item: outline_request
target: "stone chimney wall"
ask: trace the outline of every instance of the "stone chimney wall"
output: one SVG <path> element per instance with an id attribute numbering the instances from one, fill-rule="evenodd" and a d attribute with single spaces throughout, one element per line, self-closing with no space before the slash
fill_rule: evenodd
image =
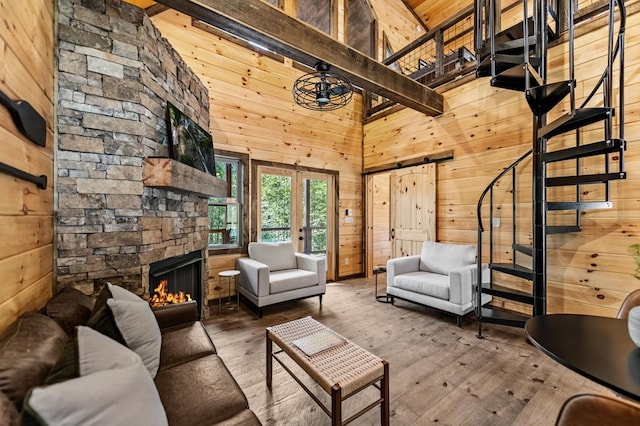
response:
<path id="1" fill-rule="evenodd" d="M 166 123 L 166 101 L 170 101 L 206 130 L 209 124 L 209 99 L 207 89 L 158 31 L 142 9 L 118 0 L 58 0 L 58 47 L 57 54 L 58 80 L 55 220 L 57 287 L 73 286 L 89 294 L 98 292 L 106 281 L 123 286 L 142 296 L 148 295 L 148 272 L 150 263 L 200 250 L 203 258 L 203 300 L 207 300 L 206 250 L 208 234 L 207 199 L 200 196 L 144 186 L 142 180 L 143 158 L 168 155 L 168 135 Z"/>

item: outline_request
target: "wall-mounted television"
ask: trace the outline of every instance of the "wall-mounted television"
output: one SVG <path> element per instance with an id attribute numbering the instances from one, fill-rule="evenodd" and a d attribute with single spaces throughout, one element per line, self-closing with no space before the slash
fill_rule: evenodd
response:
<path id="1" fill-rule="evenodd" d="M 215 176 L 215 161 L 213 140 L 211 134 L 204 130 L 194 121 L 174 105 L 167 101 L 167 126 L 169 130 L 169 149 L 171 158 Z"/>

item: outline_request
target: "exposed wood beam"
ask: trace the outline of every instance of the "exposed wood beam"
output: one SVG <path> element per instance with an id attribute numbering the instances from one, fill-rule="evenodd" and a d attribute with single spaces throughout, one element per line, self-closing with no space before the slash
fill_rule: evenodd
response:
<path id="1" fill-rule="evenodd" d="M 162 5 L 158 4 L 155 4 L 146 8 L 145 7 L 145 11 L 149 17 L 151 17 L 161 13 L 169 9 L 167 6 Z"/>
<path id="2" fill-rule="evenodd" d="M 323 33 L 260 0 L 231 1 L 227 0 L 158 0 L 162 4 L 246 40 L 255 42 L 275 52 L 312 67 L 319 61 L 327 62 L 335 69 L 349 77 L 355 85 L 376 93 L 415 110 L 431 116 L 443 113 L 443 100 L 442 95 L 337 41 Z"/>
<path id="3" fill-rule="evenodd" d="M 424 164 L 453 159 L 454 157 L 454 150 L 447 150 L 422 157 L 405 160 L 394 163 L 390 163 L 368 168 L 364 170 L 363 174 L 369 174 L 403 168 L 418 166 Z"/>

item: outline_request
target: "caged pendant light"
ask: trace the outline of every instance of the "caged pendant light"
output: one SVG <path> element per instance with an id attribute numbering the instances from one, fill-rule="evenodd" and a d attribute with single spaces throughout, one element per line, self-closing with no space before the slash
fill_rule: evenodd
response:
<path id="1" fill-rule="evenodd" d="M 292 91 L 294 100 L 297 104 L 309 109 L 319 111 L 325 111 L 334 110 L 342 107 L 349 103 L 353 94 L 353 88 L 349 79 L 337 73 L 329 72 L 331 65 L 321 61 L 315 64 L 316 72 L 309 73 L 302 76 L 295 81 Z"/>

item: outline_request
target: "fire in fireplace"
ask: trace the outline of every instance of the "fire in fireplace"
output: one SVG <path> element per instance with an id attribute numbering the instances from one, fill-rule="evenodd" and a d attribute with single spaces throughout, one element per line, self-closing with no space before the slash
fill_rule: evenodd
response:
<path id="1" fill-rule="evenodd" d="M 192 300 L 190 294 L 179 291 L 178 293 L 174 293 L 167 291 L 168 285 L 168 280 L 162 280 L 159 285 L 155 288 L 151 297 L 150 302 L 151 306 L 160 306 L 168 304 L 181 303 Z"/>
<path id="2" fill-rule="evenodd" d="M 200 313 L 202 288 L 202 254 L 199 250 L 182 256 L 178 256 L 150 264 L 149 277 L 149 289 L 151 297 L 150 304 L 154 306 L 164 305 L 170 303 L 179 303 L 194 299 L 198 304 L 198 311 Z"/>

